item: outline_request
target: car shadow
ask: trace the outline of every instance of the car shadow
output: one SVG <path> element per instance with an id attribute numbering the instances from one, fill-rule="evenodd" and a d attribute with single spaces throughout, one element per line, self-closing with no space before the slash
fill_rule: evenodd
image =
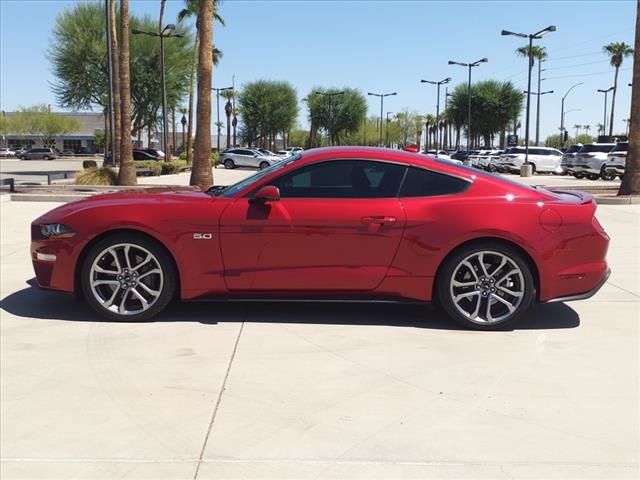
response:
<path id="1" fill-rule="evenodd" d="M 358 303 L 338 302 L 220 302 L 174 302 L 152 321 L 157 322 L 196 322 L 204 324 L 212 324 L 243 321 L 261 323 L 392 326 L 446 330 L 463 330 L 458 325 L 428 304 L 379 303 L 369 302 Z M 37 287 L 33 279 L 27 282 L 29 286 L 7 296 L 0 301 L 0 309 L 12 315 L 29 318 L 85 322 L 110 322 L 98 315 L 83 301 L 70 294 L 43 290 Z M 535 330 L 577 328 L 580 324 L 579 315 L 570 307 L 563 303 L 535 304 L 514 327 L 504 330 Z"/>

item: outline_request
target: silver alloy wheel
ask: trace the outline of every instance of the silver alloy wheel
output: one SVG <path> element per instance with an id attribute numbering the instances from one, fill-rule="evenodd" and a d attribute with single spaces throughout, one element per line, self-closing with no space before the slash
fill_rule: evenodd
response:
<path id="1" fill-rule="evenodd" d="M 450 294 L 456 309 L 467 318 L 475 323 L 486 324 L 498 323 L 506 319 L 514 313 L 523 301 L 525 290 L 525 281 L 522 271 L 515 261 L 505 254 L 494 251 L 485 250 L 473 253 L 462 260 L 454 269 L 450 284 Z"/>
<path id="2" fill-rule="evenodd" d="M 120 243 L 107 248 L 97 255 L 91 266 L 89 282 L 92 294 L 102 307 L 114 313 L 125 316 L 138 314 L 147 310 L 156 302 L 162 292 L 164 281 L 162 268 L 157 258 L 148 250 L 136 244 Z"/>

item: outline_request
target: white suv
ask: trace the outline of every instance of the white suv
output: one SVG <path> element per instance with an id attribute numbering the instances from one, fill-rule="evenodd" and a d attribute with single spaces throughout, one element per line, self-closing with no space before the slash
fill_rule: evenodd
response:
<path id="1" fill-rule="evenodd" d="M 605 170 L 605 164 L 608 153 L 617 145 L 614 143 L 593 143 L 586 144 L 577 152 L 573 167 L 573 175 L 577 178 L 584 178 L 585 176 L 593 180 L 597 180 Z"/>
<path id="2" fill-rule="evenodd" d="M 613 180 L 617 174 L 620 178 L 624 175 L 628 145 L 628 142 L 619 142 L 609 153 L 601 174 L 601 178 L 605 180 Z"/>
<path id="3" fill-rule="evenodd" d="M 533 167 L 533 172 L 546 172 L 557 173 L 561 172 L 561 166 L 562 152 L 554 148 L 542 147 L 529 147 L 529 162 Z M 506 153 L 500 157 L 500 161 L 501 167 L 513 173 L 519 173 L 521 168 L 525 161 L 525 155 L 526 151 L 525 147 L 512 147 L 507 155 Z"/>

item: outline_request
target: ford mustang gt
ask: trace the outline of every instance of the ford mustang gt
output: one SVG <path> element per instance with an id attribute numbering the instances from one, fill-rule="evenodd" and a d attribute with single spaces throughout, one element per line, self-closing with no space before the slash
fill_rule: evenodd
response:
<path id="1" fill-rule="evenodd" d="M 602 286 L 610 273 L 605 259 L 609 238 L 594 216 L 596 205 L 590 196 L 581 192 L 537 189 L 501 177 L 423 155 L 386 149 L 346 147 L 315 149 L 291 156 L 233 185 L 202 190 L 191 188 L 150 188 L 98 195 L 56 208 L 32 222 L 31 256 L 40 287 L 79 294 L 99 313 L 111 320 L 146 320 L 159 313 L 175 296 L 182 300 L 238 300 L 259 299 L 407 301 L 433 302 L 453 319 L 472 329 L 493 329 L 516 321 L 534 303 L 588 298 Z"/>

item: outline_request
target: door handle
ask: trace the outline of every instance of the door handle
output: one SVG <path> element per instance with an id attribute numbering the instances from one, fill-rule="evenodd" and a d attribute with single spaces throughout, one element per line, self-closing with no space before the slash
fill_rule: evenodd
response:
<path id="1" fill-rule="evenodd" d="M 367 224 L 391 224 L 396 222 L 398 220 L 394 217 L 386 216 L 368 216 L 361 219 L 362 223 Z"/>

